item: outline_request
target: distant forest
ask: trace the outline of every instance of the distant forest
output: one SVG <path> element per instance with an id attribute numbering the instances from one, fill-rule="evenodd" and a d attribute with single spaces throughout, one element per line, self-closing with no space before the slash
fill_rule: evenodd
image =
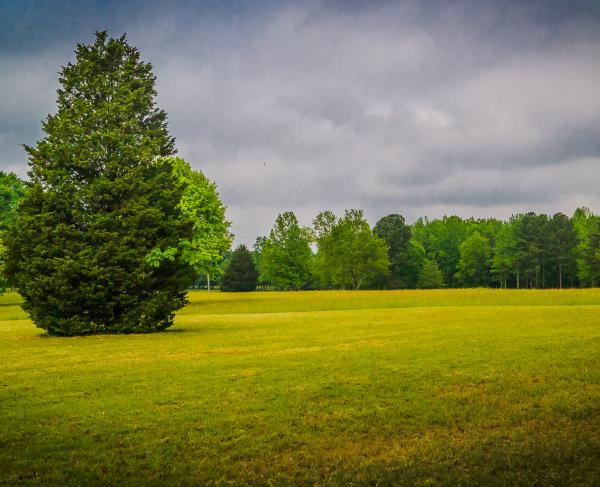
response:
<path id="1" fill-rule="evenodd" d="M 515 214 L 507 221 L 491 218 L 479 219 L 448 216 L 438 219 L 420 218 L 410 225 L 400 214 L 391 214 L 382 218 L 371 229 L 360 210 L 349 210 L 340 218 L 327 211 L 316 216 L 312 228 L 300 227 L 293 211 L 279 215 L 269 235 L 257 239 L 251 254 L 258 277 L 258 287 L 264 289 L 398 289 L 457 287 L 535 288 L 594 287 L 600 285 L 600 217 L 582 206 L 570 217 L 558 212 L 553 215 L 530 213 Z M 226 255 L 221 265 L 225 276 L 230 262 L 236 252 L 249 250 L 242 248 Z"/>

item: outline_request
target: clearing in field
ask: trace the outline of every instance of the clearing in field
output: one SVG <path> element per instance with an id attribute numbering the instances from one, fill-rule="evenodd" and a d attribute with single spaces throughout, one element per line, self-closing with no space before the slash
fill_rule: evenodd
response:
<path id="1" fill-rule="evenodd" d="M 190 304 L 180 312 L 171 331 L 159 334 L 54 338 L 42 334 L 20 311 L 17 294 L 2 296 L 0 305 L 0 483 L 52 485 L 258 483 L 381 484 L 599 484 L 600 475 L 600 290 L 534 291 L 471 290 L 429 291 L 253 293 L 190 293 Z"/>

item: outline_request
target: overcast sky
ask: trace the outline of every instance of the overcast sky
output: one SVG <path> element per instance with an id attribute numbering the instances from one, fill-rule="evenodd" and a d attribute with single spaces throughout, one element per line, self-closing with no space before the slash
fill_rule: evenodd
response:
<path id="1" fill-rule="evenodd" d="M 20 144 L 34 144 L 41 135 L 41 120 L 55 109 L 58 69 L 72 59 L 76 42 L 92 43 L 94 31 L 107 29 L 113 37 L 126 32 L 129 40 L 155 68 L 159 106 L 167 111 L 180 155 L 217 183 L 238 243 L 252 244 L 257 236 L 268 233 L 278 212 L 292 209 L 306 226 L 324 208 L 341 215 L 345 208 L 363 208 L 371 224 L 388 213 L 402 213 L 410 222 L 419 216 L 439 217 L 445 214 L 506 217 L 520 211 L 570 212 L 583 205 L 600 212 L 600 1 L 464 2 L 431 1 L 387 2 L 366 1 L 308 2 L 113 2 L 0 0 L 0 167 L 25 176 L 28 162 Z"/>

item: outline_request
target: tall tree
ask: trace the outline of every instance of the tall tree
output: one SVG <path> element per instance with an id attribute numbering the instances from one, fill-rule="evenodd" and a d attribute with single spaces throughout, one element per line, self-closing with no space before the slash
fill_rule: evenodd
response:
<path id="1" fill-rule="evenodd" d="M 545 287 L 545 265 L 547 257 L 547 229 L 548 219 L 546 215 L 542 214 L 538 215 L 532 211 L 528 213 L 516 215 L 511 218 L 511 223 L 514 227 L 515 237 L 514 258 L 517 275 L 517 287 L 537 287 Z"/>
<path id="2" fill-rule="evenodd" d="M 253 247 L 252 255 L 255 266 L 258 272 L 258 282 L 257 286 L 264 288 L 270 287 L 271 283 L 264 278 L 262 270 L 262 260 L 263 250 L 267 237 L 265 236 L 258 236 Z"/>
<path id="3" fill-rule="evenodd" d="M 412 233 L 410 228 L 405 222 L 404 217 L 398 214 L 390 214 L 380 219 L 373 228 L 373 233 L 386 242 L 388 249 L 388 256 L 390 263 L 390 274 L 386 280 L 387 287 L 392 288 L 407 288 L 413 285 L 413 266 L 411 260 L 413 248 L 411 248 L 411 243 Z"/>
<path id="4" fill-rule="evenodd" d="M 216 277 L 220 271 L 219 263 L 225 253 L 231 246 L 232 236 L 229 230 L 230 225 L 225 216 L 225 207 L 221 201 L 215 184 L 208 179 L 201 171 L 193 170 L 187 162 L 177 157 L 171 157 L 166 160 L 170 165 L 178 183 L 185 187 L 184 191 L 178 206 L 184 216 L 193 222 L 192 238 L 181 239 L 178 248 L 164 249 L 154 249 L 154 256 L 162 256 L 166 252 L 174 255 L 178 250 L 185 261 L 191 265 L 197 273 Z"/>
<path id="5" fill-rule="evenodd" d="M 465 239 L 459 246 L 460 253 L 459 270 L 457 276 L 459 281 L 466 287 L 479 287 L 488 286 L 490 282 L 491 251 L 489 239 L 476 232 Z"/>
<path id="6" fill-rule="evenodd" d="M 588 285 L 594 287 L 600 286 L 600 225 L 597 225 L 596 229 L 589 235 L 587 243 L 583 250 L 582 259 L 585 270 L 585 280 Z"/>
<path id="7" fill-rule="evenodd" d="M 28 190 L 18 212 L 18 222 L 8 241 L 8 268 L 24 299 L 23 306 L 37 325 L 52 334 L 67 335 L 107 332 L 139 332 L 165 329 L 172 324 L 174 312 L 186 303 L 186 288 L 195 280 L 196 274 L 180 247 L 182 241 L 193 241 L 195 221 L 180 207 L 189 185 L 183 183 L 174 170 L 171 160 L 160 157 L 175 154 L 174 140 L 167 131 L 166 113 L 156 106 L 155 78 L 150 64 L 141 61 L 139 51 L 126 42 L 125 36 L 115 39 L 100 31 L 91 45 L 78 44 L 74 61 L 61 70 L 56 113 L 49 116 L 43 124 L 44 137 L 33 147 L 26 147 L 30 161 Z"/>
<path id="8" fill-rule="evenodd" d="M 5 275 L 5 271 L 6 247 L 4 243 L 4 239 L 7 231 L 14 221 L 16 217 L 17 208 L 20 201 L 24 194 L 25 187 L 23 181 L 13 173 L 7 173 L 0 170 L 0 292 L 4 291 L 9 283 Z"/>
<path id="9" fill-rule="evenodd" d="M 268 238 L 262 243 L 261 264 L 261 280 L 268 281 L 278 288 L 296 290 L 309 287 L 312 279 L 312 252 L 310 246 L 312 236 L 309 229 L 300 227 L 297 219 L 293 212 L 284 212 L 278 216 Z"/>
<path id="10" fill-rule="evenodd" d="M 491 271 L 501 288 L 508 288 L 509 278 L 516 274 L 515 251 L 515 240 L 514 227 L 510 222 L 505 222 L 499 229 L 495 236 L 495 245 L 493 250 L 492 265 Z"/>
<path id="11" fill-rule="evenodd" d="M 369 282 L 388 275 L 389 271 L 389 262 L 386 243 L 373 233 L 361 210 L 347 210 L 342 218 L 335 221 L 331 212 L 323 212 L 316 217 L 314 222 L 318 248 L 317 259 L 318 271 L 323 286 L 358 289 Z"/>
<path id="12" fill-rule="evenodd" d="M 564 272 L 569 271 L 573 272 L 576 267 L 576 250 L 578 242 L 578 236 L 572 221 L 565 215 L 561 213 L 557 213 L 548 221 L 547 236 L 547 243 L 546 248 L 551 260 L 555 267 L 557 272 L 557 287 L 562 289 Z"/>
<path id="13" fill-rule="evenodd" d="M 24 195 L 25 187 L 24 183 L 18 176 L 13 173 L 8 173 L 0 170 L 0 231 L 3 231 L 7 230 L 16 217 L 16 213 L 17 207 L 21 199 Z"/>
<path id="14" fill-rule="evenodd" d="M 576 248 L 576 256 L 578 272 L 578 277 L 580 286 L 588 286 L 592 285 L 594 271 L 593 266 L 594 262 L 591 258 L 594 251 L 589 249 L 592 234 L 594 234 L 599 225 L 600 217 L 594 214 L 586 207 L 576 208 L 572 218 L 572 222 L 578 236 L 578 244 Z"/>
<path id="15" fill-rule="evenodd" d="M 460 256 L 459 246 L 469 233 L 469 227 L 468 223 L 457 216 L 445 216 L 441 219 L 430 220 L 426 219 L 418 219 L 412 227 L 413 233 L 417 242 L 421 244 L 425 250 L 429 260 L 435 260 L 444 277 L 445 286 L 452 287 L 457 285 L 456 278 Z"/>
<path id="16" fill-rule="evenodd" d="M 240 245 L 231 255 L 230 259 L 221 279 L 221 290 L 231 292 L 241 292 L 254 291 L 257 285 L 258 274 L 251 254 L 244 245 Z"/>

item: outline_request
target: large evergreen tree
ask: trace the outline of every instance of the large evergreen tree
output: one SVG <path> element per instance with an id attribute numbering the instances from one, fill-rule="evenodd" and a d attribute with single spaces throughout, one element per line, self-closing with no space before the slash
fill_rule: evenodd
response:
<path id="1" fill-rule="evenodd" d="M 174 172 L 172 161 L 160 157 L 175 154 L 174 140 L 167 131 L 166 113 L 155 106 L 155 78 L 150 64 L 140 61 L 140 52 L 126 42 L 125 36 L 113 40 L 104 32 L 98 32 L 92 45 L 77 45 L 75 61 L 61 70 L 56 112 L 43 123 L 44 137 L 33 147 L 26 147 L 30 161 L 28 191 L 18 213 L 18 221 L 8 241 L 8 269 L 25 300 L 23 306 L 37 325 L 52 334 L 67 335 L 106 332 L 138 332 L 164 329 L 172 324 L 174 311 L 185 305 L 185 289 L 194 281 L 195 272 L 179 250 L 182 240 L 193 238 L 193 220 L 181 211 L 180 204 L 187 187 Z M 174 249 L 164 259 L 148 259 L 156 249 Z"/>

